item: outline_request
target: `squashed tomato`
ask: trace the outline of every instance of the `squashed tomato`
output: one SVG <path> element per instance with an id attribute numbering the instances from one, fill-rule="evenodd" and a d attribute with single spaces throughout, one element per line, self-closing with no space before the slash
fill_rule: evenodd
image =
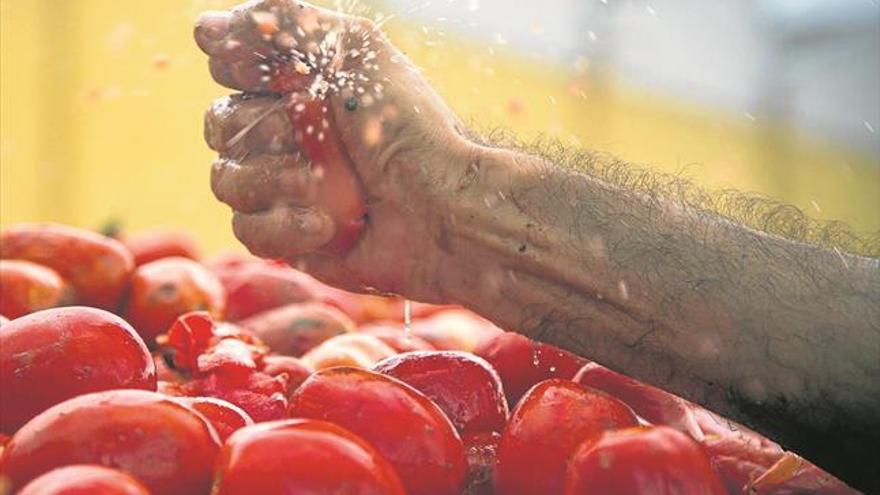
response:
<path id="1" fill-rule="evenodd" d="M 333 307 L 320 303 L 293 303 L 258 314 L 239 322 L 241 326 L 251 331 L 275 353 L 298 357 L 330 338 L 342 334 L 348 333 L 354 330 L 354 323 L 345 314 Z"/>
<path id="2" fill-rule="evenodd" d="M 258 424 L 242 429 L 232 435 L 222 449 L 218 464 L 214 495 L 273 495 L 335 493 L 350 495 L 404 495 L 403 487 L 393 467 L 366 441 L 337 425 L 324 421 L 305 419 L 295 419 Z"/>
<path id="3" fill-rule="evenodd" d="M 225 300 L 224 290 L 217 277 L 200 264 L 187 258 L 172 257 L 157 260 L 138 267 L 133 276 L 125 313 L 126 318 L 137 330 L 149 346 L 155 346 L 155 337 L 168 329 L 173 322 L 182 314 L 193 311 L 206 311 L 217 319 L 223 315 Z"/>
<path id="4" fill-rule="evenodd" d="M 703 449 L 690 437 L 669 427 L 637 427 L 605 432 L 586 440 L 573 455 L 569 464 L 565 481 L 565 495 L 641 494 L 664 495 L 723 495 L 727 493 L 713 469 Z"/>
<path id="5" fill-rule="evenodd" d="M 154 494 L 173 495 L 188 495 L 206 493 L 210 487 L 214 462 L 220 446 L 217 434 L 203 416 L 176 400 L 158 393 L 138 390 L 116 390 L 82 395 L 56 405 L 38 415 L 15 433 L 5 449 L 0 474 L 8 479 L 15 490 L 46 471 L 69 464 L 98 464 L 123 470 L 138 479 Z"/>
<path id="6" fill-rule="evenodd" d="M 5 324 L 0 332 L 0 393 L 4 399 L 0 403 L 0 430 L 10 434 L 27 421 L 45 409 L 64 400 L 89 392 L 123 388 L 155 390 L 157 378 L 152 358 L 143 342 L 130 325 L 117 316 L 101 309 L 82 307 L 65 307 L 40 311 L 17 319 Z"/>
<path id="7" fill-rule="evenodd" d="M 233 432 L 246 426 L 254 424 L 250 416 L 243 410 L 239 407 L 227 401 L 211 397 L 180 397 L 178 400 L 194 409 L 205 417 L 210 423 L 218 435 L 220 442 L 223 443 Z"/>
<path id="8" fill-rule="evenodd" d="M 373 366 L 373 370 L 401 380 L 424 394 L 438 405 L 452 422 L 460 434 L 495 431 L 500 432 L 508 420 L 508 409 L 499 377 L 486 361 L 472 354 L 458 351 L 422 351 L 399 354 L 384 359 Z"/>
<path id="9" fill-rule="evenodd" d="M 81 464 L 57 468 L 38 477 L 29 483 L 17 495 L 151 495 L 146 487 L 136 479 L 121 471 L 98 465 L 89 465 Z"/>
<path id="10" fill-rule="evenodd" d="M 71 287 L 52 269 L 42 265 L 22 260 L 0 260 L 0 313 L 10 318 L 17 318 L 36 311 L 72 303 L 74 299 Z"/>
<path id="11" fill-rule="evenodd" d="M 300 360 L 294 357 L 277 355 L 267 355 L 262 360 L 263 367 L 261 371 L 269 375 L 275 377 L 285 373 L 287 382 L 287 395 L 289 395 L 306 379 L 310 376 L 313 370 Z"/>
<path id="12" fill-rule="evenodd" d="M 134 258 L 135 265 L 139 266 L 160 259 L 170 257 L 181 257 L 198 260 L 200 255 L 196 241 L 186 232 L 175 230 L 159 229 L 146 230 L 125 238 L 122 241 L 132 254 Z"/>
<path id="13" fill-rule="evenodd" d="M 18 224 L 0 232 L 0 258 L 26 260 L 50 267 L 73 286 L 78 303 L 110 310 L 116 310 L 134 267 L 133 256 L 122 244 L 115 240 L 86 230 L 55 224 Z"/>
<path id="14" fill-rule="evenodd" d="M 425 396 L 396 379 L 362 369 L 346 367 L 336 367 L 316 372 L 300 386 L 290 399 L 289 416 L 326 420 L 338 424 L 369 442 L 394 466 L 408 493 L 419 494 L 459 494 L 465 480 L 467 465 L 462 443 L 454 428 L 441 410 Z"/>
<path id="15" fill-rule="evenodd" d="M 571 379 L 588 361 L 576 355 L 550 345 L 534 341 L 524 336 L 511 332 L 500 332 L 483 339 L 473 352 L 488 361 L 498 373 L 502 381 L 509 406 L 514 407 L 525 392 L 539 382 L 552 378 Z"/>
<path id="16" fill-rule="evenodd" d="M 569 458 L 584 440 L 603 431 L 639 425 L 637 418 L 628 406 L 603 392 L 590 389 L 566 380 L 552 379 L 540 383 L 529 390 L 512 413 L 510 420 L 502 435 L 498 448 L 494 485 L 497 493 L 505 495 L 537 495 L 558 494 L 562 492 L 564 477 Z"/>

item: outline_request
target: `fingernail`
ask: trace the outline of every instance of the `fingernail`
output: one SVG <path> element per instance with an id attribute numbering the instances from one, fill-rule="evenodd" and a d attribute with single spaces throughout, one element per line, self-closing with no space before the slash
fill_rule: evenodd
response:
<path id="1" fill-rule="evenodd" d="M 227 12 L 217 11 L 209 11 L 201 14 L 196 21 L 196 33 L 197 39 L 208 41 L 217 41 L 223 39 L 227 35 L 229 31 L 231 14 Z"/>

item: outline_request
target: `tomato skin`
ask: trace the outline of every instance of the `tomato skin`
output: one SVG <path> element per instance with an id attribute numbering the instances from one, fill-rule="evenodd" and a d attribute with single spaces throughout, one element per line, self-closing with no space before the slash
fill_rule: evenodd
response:
<path id="1" fill-rule="evenodd" d="M 300 386 L 290 399 L 289 416 L 318 419 L 334 422 L 368 441 L 394 466 L 408 493 L 415 494 L 459 494 L 466 475 L 467 466 L 462 443 L 453 426 L 439 408 L 421 393 L 399 381 L 381 374 L 350 367 L 335 367 L 316 372 Z"/>
<path id="2" fill-rule="evenodd" d="M 65 307 L 39 311 L 4 324 L 0 337 L 0 393 L 4 397 L 0 404 L 0 430 L 11 433 L 46 408 L 70 398 L 84 393 L 121 388 L 156 390 L 157 379 L 155 365 L 144 343 L 131 326 L 119 317 L 101 309 L 82 307 Z"/>
<path id="3" fill-rule="evenodd" d="M 206 418 L 218 435 L 221 445 L 234 432 L 249 425 L 253 425 L 254 421 L 244 410 L 233 404 L 227 401 L 211 397 L 179 397 L 179 401 L 189 406 Z"/>
<path id="4" fill-rule="evenodd" d="M 585 440 L 573 455 L 566 474 L 565 495 L 649 493 L 659 495 L 723 495 L 727 493 L 699 444 L 685 434 L 665 426 L 653 427 L 637 427 L 605 432 L 600 435 Z"/>
<path id="5" fill-rule="evenodd" d="M 466 451 L 468 466 L 468 473 L 467 480 L 463 495 L 493 495 L 492 481 L 496 462 L 498 446 L 501 436 L 498 432 L 490 432 L 473 433 L 462 436 L 462 440 Z"/>
<path id="6" fill-rule="evenodd" d="M 0 258 L 25 260 L 44 265 L 54 270 L 74 288 L 78 303 L 110 310 L 116 310 L 134 268 L 133 256 L 119 241 L 85 230 L 58 224 L 18 224 L 0 232 Z"/>
<path id="7" fill-rule="evenodd" d="M 220 447 L 217 434 L 203 416 L 176 400 L 155 392 L 135 390 L 113 390 L 82 395 L 56 405 L 37 416 L 16 432 L 5 449 L 0 475 L 8 477 L 14 490 L 50 469 L 70 464 L 99 464 L 124 470 L 146 485 L 152 493 L 168 495 L 186 495 L 206 493 L 210 487 L 213 463 Z"/>
<path id="8" fill-rule="evenodd" d="M 441 408 L 461 435 L 478 432 L 501 431 L 507 422 L 508 410 L 500 379 L 497 374 L 486 361 L 472 354 L 458 351 L 422 351 L 394 355 L 375 364 L 372 370 L 401 380 L 424 394 Z"/>
<path id="9" fill-rule="evenodd" d="M 166 229 L 150 229 L 137 233 L 122 240 L 123 243 L 133 255 L 135 266 L 139 266 L 160 259 L 170 257 L 182 257 L 196 260 L 200 259 L 200 252 L 196 242 L 188 233 L 182 231 Z"/>
<path id="10" fill-rule="evenodd" d="M 369 368 L 379 361 L 395 354 L 395 350 L 387 345 L 377 338 L 367 334 L 353 333 L 348 333 L 333 337 L 325 341 L 302 356 L 303 363 L 313 369 L 318 370 L 338 366 L 349 366 L 363 368 Z"/>
<path id="11" fill-rule="evenodd" d="M 40 310 L 72 303 L 74 299 L 72 288 L 55 271 L 48 267 L 27 261 L 19 260 L 0 260 L 0 313 L 12 319 Z"/>
<path id="12" fill-rule="evenodd" d="M 36 478 L 29 483 L 20 491 L 18 495 L 151 495 L 145 486 L 136 479 L 121 471 L 97 465 L 83 465 L 73 465 L 54 469 Z"/>
<path id="13" fill-rule="evenodd" d="M 498 373 L 502 381 L 509 405 L 514 407 L 526 391 L 539 382 L 553 378 L 571 379 L 588 361 L 576 355 L 550 345 L 538 342 L 512 332 L 502 332 L 490 336 L 481 341 L 473 352 L 488 361 Z"/>
<path id="14" fill-rule="evenodd" d="M 198 263 L 186 258 L 172 257 L 157 260 L 138 267 L 133 276 L 125 313 L 125 317 L 136 329 L 150 347 L 155 346 L 155 337 L 166 331 L 179 316 L 188 312 L 202 310 L 219 319 L 223 315 L 225 304 L 225 294 L 222 286 L 214 274 Z"/>
<path id="15" fill-rule="evenodd" d="M 275 353 L 299 357 L 328 339 L 335 336 L 354 331 L 354 323 L 345 314 L 333 307 L 320 303 L 293 303 L 258 314 L 239 322 L 241 326 L 251 331 Z"/>
<path id="16" fill-rule="evenodd" d="M 226 292 L 226 316 L 229 321 L 237 322 L 266 311 L 293 303 L 305 302 L 315 298 L 314 286 L 315 281 L 305 274 L 286 266 L 281 266 L 260 260 L 251 260 L 232 266 L 214 270 L 220 279 Z"/>
<path id="17" fill-rule="evenodd" d="M 259 424 L 242 429 L 233 434 L 224 446 L 217 464 L 216 485 L 212 495 L 286 495 L 296 493 L 344 493 L 348 495 L 405 495 L 403 488 L 393 467 L 369 443 L 340 426 L 324 421 L 308 419 L 293 419 Z"/>
<path id="18" fill-rule="evenodd" d="M 498 448 L 494 485 L 497 493 L 501 495 L 545 495 L 562 493 L 564 477 L 569 458 L 581 443 L 587 438 L 607 430 L 629 427 L 638 425 L 637 417 L 626 405 L 605 393 L 587 388 L 566 380 L 553 379 L 540 382 L 526 393 L 514 411 L 502 435 Z"/>

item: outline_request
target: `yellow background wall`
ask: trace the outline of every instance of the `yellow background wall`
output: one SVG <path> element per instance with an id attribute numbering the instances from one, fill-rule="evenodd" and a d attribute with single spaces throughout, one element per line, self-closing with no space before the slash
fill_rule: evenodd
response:
<path id="1" fill-rule="evenodd" d="M 210 80 L 204 58 L 191 41 L 191 23 L 200 10 L 233 5 L 233 1 L 130 0 L 0 0 L 0 225 L 27 220 L 53 220 L 94 228 L 111 218 L 122 220 L 129 230 L 158 225 L 180 227 L 195 233 L 209 250 L 237 245 L 228 227 L 229 213 L 209 192 L 208 173 L 212 155 L 202 141 L 202 113 L 212 99 L 226 92 Z M 713 188 L 731 187 L 760 192 L 794 203 L 817 217 L 843 219 L 859 230 L 880 230 L 880 166 L 877 159 L 851 153 L 763 121 L 700 108 L 633 89 L 611 81 L 599 81 L 570 67 L 553 67 L 451 36 L 429 39 L 418 26 L 391 23 L 391 37 L 421 66 L 440 92 L 461 115 L 479 125 L 509 127 L 525 138 L 542 134 L 605 151 L 670 172 L 682 172 Z M 519 113 L 510 112 L 511 103 L 523 107 Z"/>

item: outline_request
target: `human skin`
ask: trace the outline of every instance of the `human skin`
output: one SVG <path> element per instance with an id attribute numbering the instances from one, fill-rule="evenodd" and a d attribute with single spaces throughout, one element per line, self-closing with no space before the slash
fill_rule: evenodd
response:
<path id="1" fill-rule="evenodd" d="M 462 304 L 506 328 L 561 347 L 696 402 L 758 430 L 864 491 L 880 490 L 872 470 L 880 458 L 880 260 L 823 247 L 750 228 L 672 195 L 619 183 L 588 171 L 625 169 L 619 161 L 599 153 L 583 152 L 555 158 L 475 141 L 411 63 L 369 21 L 339 15 L 290 0 L 262 0 L 225 12 L 206 13 L 197 20 L 196 42 L 211 58 L 211 73 L 220 84 L 247 93 L 217 100 L 206 115 L 206 140 L 220 155 L 211 172 L 214 195 L 233 208 L 233 228 L 238 238 L 256 255 L 284 259 L 330 284 L 350 290 L 392 292 L 418 301 Z M 329 253 L 321 248 L 334 238 L 334 221 L 316 196 L 320 180 L 299 148 L 283 97 L 270 91 L 272 80 L 260 66 L 275 63 L 293 35 L 303 48 L 330 32 L 339 33 L 339 53 L 359 52 L 333 66 L 333 71 L 360 72 L 383 84 L 380 92 L 370 85 L 363 95 L 350 85 L 322 89 L 338 137 L 363 188 L 368 217 L 357 241 L 348 251 Z M 262 13 L 271 13 L 279 28 L 266 35 Z"/>

